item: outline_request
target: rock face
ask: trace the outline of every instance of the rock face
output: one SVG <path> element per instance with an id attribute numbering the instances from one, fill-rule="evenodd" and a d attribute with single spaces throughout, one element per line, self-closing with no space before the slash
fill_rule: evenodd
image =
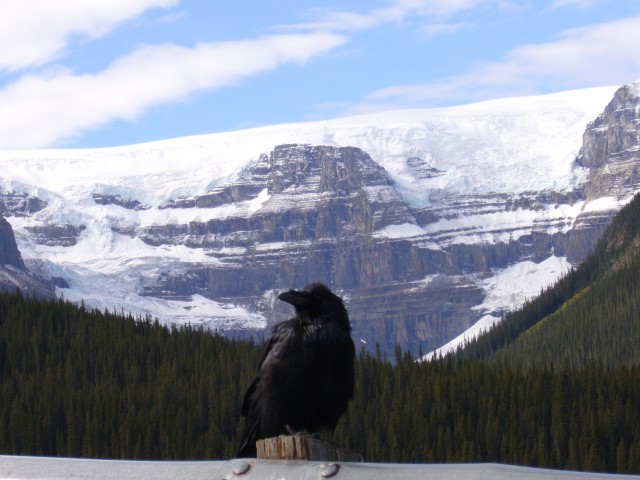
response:
<path id="1" fill-rule="evenodd" d="M 47 204 L 39 198 L 30 196 L 26 194 L 12 191 L 0 190 L 0 216 L 28 216 L 43 209 Z"/>
<path id="2" fill-rule="evenodd" d="M 583 141 L 577 162 L 589 170 L 588 178 L 580 192 L 586 202 L 592 202 L 596 204 L 604 199 L 615 200 L 610 208 L 599 208 L 594 211 L 587 210 L 578 216 L 568 239 L 570 243 L 570 262 L 576 263 L 585 257 L 618 210 L 618 202 L 627 200 L 640 190 L 640 111 L 639 84 L 624 86 L 617 90 L 612 100 L 598 117 L 588 125 L 583 136 Z"/>
<path id="3" fill-rule="evenodd" d="M 103 205 L 115 205 L 120 206 L 126 209 L 137 210 L 145 210 L 151 208 L 150 206 L 144 205 L 137 200 L 126 197 L 123 197 L 119 195 L 112 195 L 106 194 L 94 193 L 92 196 L 96 204 Z"/>
<path id="4" fill-rule="evenodd" d="M 237 202 L 256 202 L 254 214 L 168 228 L 164 226 L 140 229 L 138 236 L 151 245 L 183 245 L 214 250 L 219 264 L 213 267 L 194 267 L 182 272 L 163 272 L 155 284 L 144 287 L 144 295 L 183 298 L 194 294 L 260 309 L 264 292 L 276 292 L 289 286 L 321 281 L 347 295 L 356 337 L 372 343 L 384 332 L 381 343 L 384 349 L 391 351 L 396 342 L 417 350 L 422 344 L 426 349 L 454 333 L 455 325 L 471 325 L 478 316 L 469 309 L 482 301 L 483 291 L 463 275 L 463 269 L 453 264 L 445 251 L 435 252 L 409 241 L 378 237 L 376 233 L 391 225 L 412 225 L 419 228 L 410 208 L 402 200 L 385 170 L 360 149 L 301 145 L 283 145 L 263 157 L 233 185 L 219 188 L 203 197 L 179 200 L 172 208 L 212 207 Z M 271 321 L 277 320 L 283 312 L 268 312 Z"/>
<path id="5" fill-rule="evenodd" d="M 487 314 L 500 315 L 499 311 L 473 309 L 484 302 L 485 293 L 478 280 L 523 258 L 538 263 L 552 255 L 569 257 L 576 264 L 590 251 L 614 210 L 594 215 L 583 214 L 574 229 L 568 219 L 542 215 L 546 210 L 582 202 L 589 183 L 569 192 L 527 192 L 516 195 L 494 194 L 451 196 L 428 208 L 413 209 L 402 200 L 387 172 L 360 149 L 302 145 L 281 145 L 243 173 L 237 181 L 198 197 L 180 199 L 163 208 L 205 208 L 230 206 L 238 202 L 253 204 L 253 213 L 204 222 L 140 228 L 135 234 L 148 244 L 210 249 L 218 264 L 206 267 L 194 266 L 180 272 L 163 271 L 156 281 L 143 286 L 143 295 L 182 300 L 196 294 L 264 312 L 272 323 L 282 318 L 282 311 L 265 309 L 264 293 L 321 280 L 346 295 L 354 327 L 354 335 L 368 343 L 377 342 L 389 354 L 397 343 L 415 352 L 436 348 Z M 429 226 L 448 221 L 453 226 L 475 215 L 507 215 L 522 212 L 541 213 L 524 234 L 520 225 L 511 226 L 500 223 L 467 228 L 435 229 L 431 232 Z M 479 229 L 486 236 L 506 240 L 474 243 L 464 237 L 477 235 Z M 394 228 L 414 232 L 394 236 Z M 426 175 L 439 173 L 422 170 Z"/>
<path id="6" fill-rule="evenodd" d="M 95 160 L 92 168 L 106 168 L 105 174 L 83 170 L 77 179 L 93 179 L 86 186 L 65 178 L 58 190 L 50 191 L 39 185 L 0 190 L 0 204 L 12 223 L 28 267 L 52 281 L 67 299 L 84 299 L 89 306 L 153 314 L 168 322 L 190 321 L 234 334 L 257 334 L 291 313 L 277 298 L 279 291 L 321 280 L 345 298 L 353 324 L 354 338 L 372 352 L 377 344 L 391 358 L 397 344 L 416 353 L 437 348 L 476 323 L 496 319 L 584 258 L 621 205 L 640 189 L 638 133 L 640 96 L 637 85 L 620 88 L 602 114 L 585 128 L 593 113 L 575 130 L 575 145 L 554 156 L 564 128 L 575 128 L 577 114 L 561 112 L 556 98 L 541 102 L 541 111 L 527 107 L 506 116 L 504 108 L 469 119 L 466 111 L 449 112 L 443 117 L 383 126 L 358 124 L 345 134 L 342 122 L 331 133 L 325 124 L 308 134 L 263 130 L 218 138 L 207 149 L 223 147 L 217 164 L 210 150 L 189 144 L 168 152 L 155 144 L 144 150 L 160 152 L 149 162 L 154 166 L 175 157 L 170 171 L 153 170 L 146 176 L 141 148 L 108 158 L 109 152 L 86 152 L 87 158 L 70 159 L 79 169 Z M 259 135 L 269 147 L 248 154 L 242 149 Z M 315 141 L 270 144 L 272 137 Z M 187 151 L 204 155 L 180 169 L 190 159 L 179 157 Z M 126 175 L 127 165 L 116 162 L 137 162 L 136 174 Z M 26 169 L 18 179 L 4 182 L 11 186 L 29 176 Z M 40 169 L 59 161 L 45 158 Z"/>
<path id="7" fill-rule="evenodd" d="M 27 271 L 21 255 L 18 249 L 11 225 L 2 217 L 0 217 L 0 291 L 14 291 L 18 288 L 24 292 L 30 294 L 34 293 L 38 296 L 45 297 L 49 297 L 53 296 L 53 290 L 52 286 L 33 276 Z"/>
<path id="8" fill-rule="evenodd" d="M 587 128 L 583 137 L 583 146 L 580 153 L 579 163 L 590 169 L 589 178 L 585 188 L 585 194 L 588 201 L 604 197 L 625 198 L 637 191 L 640 186 L 640 166 L 637 159 L 640 154 L 640 103 L 638 99 L 638 86 L 623 86 L 615 94 L 613 99 L 606 108 Z"/>
<path id="9" fill-rule="evenodd" d="M 21 270 L 25 270 L 25 265 L 17 246 L 11 225 L 2 217 L 0 217 L 0 266 L 5 265 L 3 266 L 9 265 Z"/>
<path id="10" fill-rule="evenodd" d="M 68 247 L 76 245 L 79 235 L 86 228 L 83 226 L 78 227 L 68 224 L 61 224 L 59 225 L 53 224 L 41 226 L 26 227 L 27 232 L 30 234 L 30 238 L 37 244 L 49 246 L 57 246 Z"/>

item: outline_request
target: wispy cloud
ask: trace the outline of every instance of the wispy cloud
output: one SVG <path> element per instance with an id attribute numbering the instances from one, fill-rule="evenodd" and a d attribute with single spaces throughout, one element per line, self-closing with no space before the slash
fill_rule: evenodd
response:
<path id="1" fill-rule="evenodd" d="M 572 88 L 602 85 L 616 85 L 622 77 L 634 82 L 640 75 L 640 58 L 637 53 L 637 47 L 640 43 L 640 16 L 587 27 L 568 30 L 562 33 L 557 41 L 545 43 L 519 46 L 511 50 L 503 61 L 477 64 L 466 74 L 445 78 L 431 83 L 393 86 L 373 92 L 366 100 L 368 105 L 359 108 L 370 108 L 384 104 L 396 106 L 417 105 L 439 105 L 457 102 L 474 101 L 502 96 L 526 94 L 543 91 L 551 84 L 556 88 Z"/>
<path id="2" fill-rule="evenodd" d="M 0 46 L 0 71 L 18 71 L 25 68 L 43 65 L 60 57 L 73 36 L 82 36 L 92 38 L 103 36 L 122 22 L 139 16 L 146 11 L 153 8 L 166 8 L 174 5 L 180 0 L 110 0 L 106 2 L 100 2 L 81 0 L 62 0 L 52 1 L 30 0 L 0 0 Z"/>
<path id="3" fill-rule="evenodd" d="M 310 21 L 277 27 L 286 30 L 322 30 L 348 32 L 356 32 L 360 30 L 375 28 L 388 24 L 405 22 L 408 18 L 414 18 L 418 17 L 426 20 L 429 24 L 444 25 L 443 21 L 448 19 L 462 12 L 469 11 L 482 6 L 492 5 L 502 8 L 515 4 L 504 0 L 397 0 L 382 8 L 374 9 L 361 13 L 350 11 L 323 9 L 315 9 L 309 12 Z"/>
<path id="4" fill-rule="evenodd" d="M 590 8 L 598 2 L 598 0 L 554 0 L 550 6 L 551 10 L 566 7 L 576 7 L 582 9 Z"/>
<path id="5" fill-rule="evenodd" d="M 88 129 L 95 128 L 114 120 L 134 119 L 153 106 L 186 98 L 192 93 L 206 89 L 213 89 L 228 85 L 288 63 L 304 63 L 314 56 L 334 49 L 346 41 L 345 36 L 329 33 L 311 33 L 267 36 L 251 40 L 217 43 L 203 43 L 191 48 L 174 45 L 148 46 L 115 60 L 107 69 L 94 74 L 77 75 L 64 70 L 48 75 L 27 75 L 0 91 L 0 145 L 4 148 L 43 147 L 71 138 Z"/>
<path id="6" fill-rule="evenodd" d="M 424 26 L 420 29 L 423 34 L 428 38 L 446 34 L 452 34 L 469 27 L 469 24 L 462 22 L 458 22 L 454 23 L 437 23 L 429 24 Z"/>

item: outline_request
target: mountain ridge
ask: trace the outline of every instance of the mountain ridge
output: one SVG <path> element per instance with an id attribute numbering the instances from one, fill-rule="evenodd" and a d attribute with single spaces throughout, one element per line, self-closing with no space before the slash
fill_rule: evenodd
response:
<path id="1" fill-rule="evenodd" d="M 44 277 L 62 277 L 68 284 L 63 296 L 95 306 L 157 316 L 164 321 L 200 323 L 233 333 L 260 330 L 287 314 L 275 302 L 278 289 L 295 287 L 310 280 L 324 280 L 346 297 L 359 337 L 369 349 L 380 339 L 389 352 L 397 342 L 414 351 L 437 347 L 478 322 L 492 323 L 502 311 L 521 304 L 529 293 L 508 286 L 517 266 L 522 274 L 551 267 L 551 281 L 584 257 L 617 209 L 627 201 L 638 186 L 633 182 L 587 200 L 584 188 L 602 177 L 605 186 L 616 182 L 606 176 L 588 178 L 594 169 L 579 158 L 586 125 L 604 111 L 615 89 L 607 87 L 525 99 L 509 99 L 453 108 L 397 112 L 180 139 L 134 146 L 94 150 L 0 151 L 0 191 L 5 198 L 20 196 L 28 214 L 8 213 L 27 266 Z M 637 96 L 627 95 L 622 101 L 637 102 Z M 532 274 L 528 283 L 542 287 Z"/>

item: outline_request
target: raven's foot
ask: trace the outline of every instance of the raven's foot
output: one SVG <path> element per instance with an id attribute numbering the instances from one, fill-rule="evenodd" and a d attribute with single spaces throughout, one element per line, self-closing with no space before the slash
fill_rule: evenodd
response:
<path id="1" fill-rule="evenodd" d="M 289 434 L 290 435 L 295 436 L 299 436 L 318 440 L 322 440 L 320 434 L 316 432 L 312 433 L 303 430 L 299 431 L 293 429 L 288 425 L 284 426 Z"/>

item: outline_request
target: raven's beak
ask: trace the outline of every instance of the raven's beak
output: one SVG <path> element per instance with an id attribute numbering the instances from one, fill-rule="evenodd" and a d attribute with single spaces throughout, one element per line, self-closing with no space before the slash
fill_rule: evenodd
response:
<path id="1" fill-rule="evenodd" d="M 309 304 L 309 295 L 307 292 L 294 290 L 290 290 L 280 294 L 278 298 L 280 300 L 290 304 L 296 307 L 303 307 Z"/>

